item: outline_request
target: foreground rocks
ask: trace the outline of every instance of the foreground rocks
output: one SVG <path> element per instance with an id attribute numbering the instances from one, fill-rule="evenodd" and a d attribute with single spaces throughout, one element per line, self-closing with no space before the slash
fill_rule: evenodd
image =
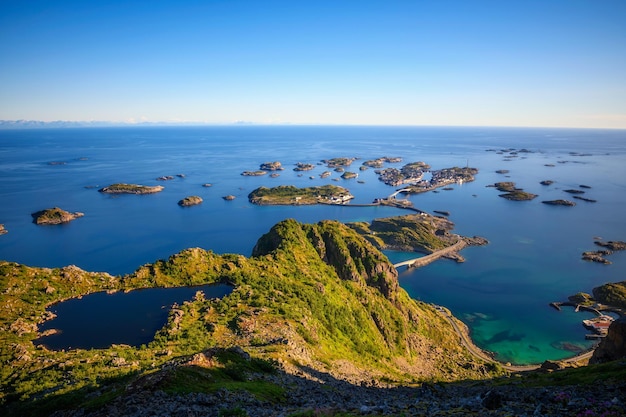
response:
<path id="1" fill-rule="evenodd" d="M 281 402 L 262 401 L 245 391 L 234 392 L 224 389 L 211 393 L 195 393 L 170 395 L 161 390 L 152 391 L 143 387 L 128 390 L 111 404 L 100 410 L 88 412 L 84 410 L 55 412 L 52 416 L 88 416 L 92 417 L 117 416 L 215 416 L 219 415 L 244 416 L 320 416 L 347 415 L 468 416 L 620 416 L 626 401 L 625 395 L 626 383 L 608 384 L 600 382 L 592 386 L 529 387 L 509 385 L 496 387 L 486 383 L 445 385 L 441 384 L 424 384 L 419 387 L 390 387 L 355 385 L 322 374 L 310 373 L 303 368 L 298 375 L 281 374 L 264 376 L 264 380 L 287 388 Z M 157 374 L 153 379 L 168 378 Z"/>

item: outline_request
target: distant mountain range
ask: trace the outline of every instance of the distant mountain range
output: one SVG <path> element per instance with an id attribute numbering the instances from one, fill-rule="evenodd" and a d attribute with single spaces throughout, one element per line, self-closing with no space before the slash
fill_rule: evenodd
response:
<path id="1" fill-rule="evenodd" d="M 208 125 L 207 123 L 197 122 L 139 122 L 135 123 L 125 122 L 95 121 L 65 121 L 61 120 L 55 121 L 19 120 L 0 120 L 0 129 L 21 129 L 44 128 L 70 128 L 93 127 L 135 126 L 181 126 L 204 125 Z M 233 125 L 248 124 L 252 124 L 245 122 L 234 122 Z"/>
<path id="2" fill-rule="evenodd" d="M 33 120 L 0 120 L 0 129 L 10 129 L 33 128 L 58 128 L 81 127 L 98 127 L 120 125 L 124 125 L 121 123 L 117 123 L 98 121 L 87 122 L 63 121 L 62 120 L 49 122 Z"/>

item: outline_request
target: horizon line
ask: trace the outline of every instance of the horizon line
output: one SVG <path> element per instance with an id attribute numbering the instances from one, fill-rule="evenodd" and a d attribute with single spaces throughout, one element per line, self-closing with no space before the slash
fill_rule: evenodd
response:
<path id="1" fill-rule="evenodd" d="M 566 129 L 589 130 L 626 130 L 626 127 L 582 127 L 547 125 L 524 126 L 508 125 L 488 125 L 422 124 L 372 124 L 350 123 L 302 123 L 280 122 L 282 123 L 245 121 L 223 122 L 181 121 L 119 121 L 93 120 L 89 121 L 71 120 L 59 120 L 47 121 L 31 119 L 0 119 L 0 130 L 20 129 L 55 128 L 85 128 L 108 127 L 177 127 L 247 127 L 290 127 L 306 126 L 333 127 L 431 127 L 454 128 L 505 128 L 528 129 Z"/>

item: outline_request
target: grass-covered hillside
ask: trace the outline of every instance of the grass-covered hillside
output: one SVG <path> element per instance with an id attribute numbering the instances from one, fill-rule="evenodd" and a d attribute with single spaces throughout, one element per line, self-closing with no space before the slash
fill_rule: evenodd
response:
<path id="1" fill-rule="evenodd" d="M 594 298 L 599 302 L 605 304 L 626 309 L 626 281 L 621 281 L 623 282 L 610 283 L 594 288 L 593 291 Z"/>
<path id="2" fill-rule="evenodd" d="M 450 233 L 453 227 L 453 223 L 447 219 L 423 214 L 408 215 L 376 219 L 370 223 L 364 222 L 353 223 L 347 224 L 379 249 L 384 249 L 430 253 L 444 248 L 456 243 L 458 237 Z"/>
<path id="3" fill-rule="evenodd" d="M 219 255 L 200 249 L 188 249 L 165 260 L 142 266 L 132 275 L 116 277 L 103 273 L 89 273 L 72 266 L 59 269 L 33 268 L 8 262 L 0 262 L 0 402 L 9 410 L 29 409 L 34 406 L 57 408 L 100 405 L 119 395 L 126 385 L 211 349 L 240 347 L 260 364 L 239 369 L 233 375 L 270 363 L 277 364 L 288 372 L 305 367 L 348 381 L 389 381 L 408 382 L 487 377 L 494 371 L 493 366 L 483 366 L 467 354 L 449 324 L 432 307 L 411 299 L 398 285 L 396 271 L 384 255 L 352 229 L 337 222 L 327 221 L 312 225 L 286 220 L 278 224 L 259 240 L 250 259 L 239 255 Z M 225 281 L 236 286 L 232 293 L 220 300 L 208 300 L 201 294 L 170 311 L 168 322 L 149 344 L 136 347 L 116 345 L 106 349 L 54 351 L 32 344 L 38 336 L 36 324 L 46 318 L 45 307 L 57 301 L 101 290 L 125 290 L 133 288 L 182 286 Z M 216 389 L 219 385 L 204 382 L 197 389 Z M 228 362 L 215 359 L 212 365 L 228 367 Z M 170 388 L 181 388 L 172 381 Z M 194 390 L 192 383 L 183 390 Z"/>

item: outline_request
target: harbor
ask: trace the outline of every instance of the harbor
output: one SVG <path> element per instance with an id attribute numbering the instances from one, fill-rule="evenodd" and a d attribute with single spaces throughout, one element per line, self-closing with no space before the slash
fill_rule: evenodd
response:
<path id="1" fill-rule="evenodd" d="M 582 325 L 593 333 L 584 335 L 586 340 L 594 340 L 601 339 L 607 336 L 609 327 L 615 318 L 605 313 L 611 312 L 620 316 L 624 315 L 622 309 L 604 305 L 595 304 L 592 306 L 585 305 L 569 301 L 565 302 L 551 302 L 549 305 L 559 311 L 561 311 L 562 306 L 574 307 L 575 312 L 585 311 L 590 312 L 596 315 L 594 318 L 582 320 Z"/>

